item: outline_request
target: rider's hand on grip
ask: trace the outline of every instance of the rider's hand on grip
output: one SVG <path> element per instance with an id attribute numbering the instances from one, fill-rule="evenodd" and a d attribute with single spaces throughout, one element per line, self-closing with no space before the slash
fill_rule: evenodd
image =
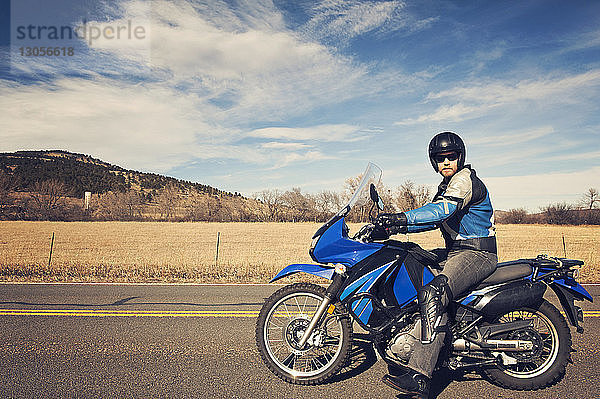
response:
<path id="1" fill-rule="evenodd" d="M 407 228 L 406 226 L 407 222 L 406 217 L 404 213 L 382 213 L 374 220 L 374 225 L 382 229 L 386 230 L 388 236 L 393 234 L 400 233 L 407 233 Z"/>
<path id="2" fill-rule="evenodd" d="M 369 238 L 372 240 L 384 240 L 388 239 L 390 234 L 389 235 L 388 229 L 384 228 L 383 227 L 376 224 L 374 225 L 369 225 Z"/>

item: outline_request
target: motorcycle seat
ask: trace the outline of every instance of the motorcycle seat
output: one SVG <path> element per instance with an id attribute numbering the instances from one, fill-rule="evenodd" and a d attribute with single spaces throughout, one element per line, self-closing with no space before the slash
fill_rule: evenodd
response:
<path id="1" fill-rule="evenodd" d="M 525 277 L 531 274 L 533 270 L 532 266 L 527 263 L 518 263 L 506 262 L 504 263 L 498 263 L 497 268 L 491 275 L 481 282 L 477 289 L 479 289 L 493 285 L 514 280 Z"/>

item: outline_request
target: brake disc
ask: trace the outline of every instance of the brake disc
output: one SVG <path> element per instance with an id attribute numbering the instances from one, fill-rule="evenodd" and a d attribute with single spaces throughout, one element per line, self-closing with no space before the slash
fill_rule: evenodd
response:
<path id="1" fill-rule="evenodd" d="M 538 358 L 541 356 L 543 349 L 543 339 L 541 335 L 536 330 L 530 329 L 526 329 L 519 331 L 513 332 L 509 334 L 508 339 L 517 340 L 527 341 L 531 341 L 533 345 L 533 349 L 529 351 L 519 352 L 514 352 L 510 355 L 521 362 L 528 362 Z"/>

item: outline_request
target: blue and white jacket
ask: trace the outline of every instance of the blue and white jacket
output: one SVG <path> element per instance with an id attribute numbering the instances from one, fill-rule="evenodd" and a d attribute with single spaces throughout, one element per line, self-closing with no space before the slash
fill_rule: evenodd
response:
<path id="1" fill-rule="evenodd" d="M 443 181 L 438 187 L 438 191 L 431 202 L 419 208 L 405 212 L 407 232 L 420 232 L 440 228 L 448 249 L 457 249 L 464 248 L 481 250 L 496 253 L 496 247 L 494 217 L 493 209 L 488 190 L 482 181 L 476 176 L 476 172 L 468 164 L 461 169 L 447 181 Z"/>

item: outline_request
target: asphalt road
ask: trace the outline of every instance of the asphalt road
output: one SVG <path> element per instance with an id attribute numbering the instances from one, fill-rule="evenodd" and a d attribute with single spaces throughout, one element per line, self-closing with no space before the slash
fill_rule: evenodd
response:
<path id="1" fill-rule="evenodd" d="M 254 343 L 255 316 L 263 301 L 279 286 L 85 285 L 30 285 L 9 284 L 0 286 L 0 397 L 54 398 L 141 397 L 264 398 L 396 398 L 394 391 L 379 382 L 386 369 L 382 361 L 378 361 L 361 334 L 357 334 L 353 363 L 329 384 L 313 387 L 294 386 L 281 381 L 271 374 L 261 362 Z M 600 353 L 600 313 L 588 312 L 583 336 L 572 330 L 575 352 L 565 378 L 556 386 L 538 392 L 515 392 L 498 388 L 474 373 L 446 375 L 436 374 L 433 398 L 600 398 L 600 381 L 597 377 Z M 600 287 L 586 286 L 598 302 Z M 599 305 L 585 303 L 584 310 L 600 309 Z"/>

